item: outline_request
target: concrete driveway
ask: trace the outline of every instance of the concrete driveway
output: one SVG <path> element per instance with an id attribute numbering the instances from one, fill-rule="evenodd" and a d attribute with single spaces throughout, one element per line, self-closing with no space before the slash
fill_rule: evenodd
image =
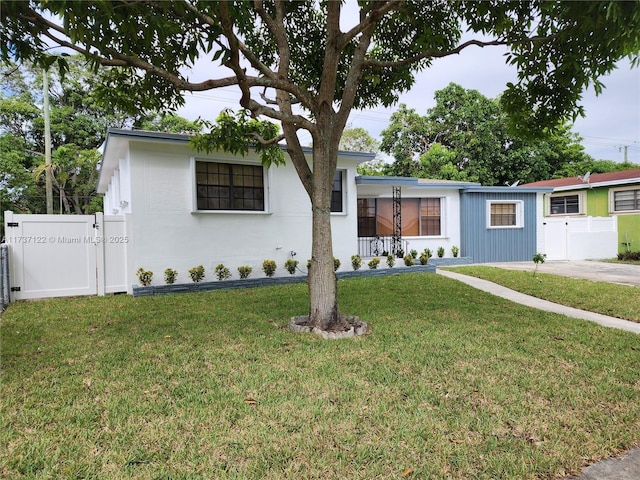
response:
<path id="1" fill-rule="evenodd" d="M 538 272 L 596 281 L 600 281 L 640 287 L 640 265 L 635 265 L 611 263 L 596 261 L 546 261 L 545 263 L 538 266 Z M 528 262 L 512 262 L 483 264 L 485 265 L 508 269 L 529 271 L 533 272 L 535 265 L 532 261 Z"/>

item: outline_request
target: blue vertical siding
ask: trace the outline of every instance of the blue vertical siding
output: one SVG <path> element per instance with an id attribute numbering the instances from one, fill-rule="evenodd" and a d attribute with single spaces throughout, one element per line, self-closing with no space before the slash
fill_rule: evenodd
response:
<path id="1" fill-rule="evenodd" d="M 475 263 L 493 262 L 530 261 L 536 252 L 536 193 L 519 193 L 515 189 L 508 192 L 476 191 L 470 192 L 462 190 L 461 195 L 461 254 L 472 259 Z M 519 200 L 523 202 L 523 228 L 487 228 L 487 204 L 488 200 Z"/>

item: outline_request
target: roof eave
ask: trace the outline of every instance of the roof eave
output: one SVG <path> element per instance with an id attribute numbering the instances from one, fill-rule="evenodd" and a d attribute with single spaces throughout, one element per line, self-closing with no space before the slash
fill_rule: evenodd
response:
<path id="1" fill-rule="evenodd" d="M 434 180 L 430 182 L 428 179 L 422 179 L 414 177 L 377 176 L 356 176 L 356 185 L 385 186 L 393 186 L 432 189 L 438 189 L 447 188 L 460 189 L 475 186 L 480 186 L 480 183 L 448 181 Z"/>

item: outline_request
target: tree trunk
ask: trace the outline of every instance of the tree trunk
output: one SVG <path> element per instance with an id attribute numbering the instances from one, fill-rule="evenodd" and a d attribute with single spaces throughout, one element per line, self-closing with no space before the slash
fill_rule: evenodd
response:
<path id="1" fill-rule="evenodd" d="M 312 256 L 308 279 L 310 302 L 309 325 L 324 331 L 339 330 L 343 327 L 338 308 L 337 297 L 337 280 L 334 267 L 331 226 L 331 191 L 337 163 L 337 146 L 332 148 L 328 141 L 314 142 L 313 153 L 313 183 L 311 191 L 312 217 Z"/>

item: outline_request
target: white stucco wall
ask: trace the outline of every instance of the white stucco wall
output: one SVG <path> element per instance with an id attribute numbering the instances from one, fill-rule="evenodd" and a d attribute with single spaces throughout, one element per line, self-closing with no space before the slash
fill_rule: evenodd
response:
<path id="1" fill-rule="evenodd" d="M 123 201 L 126 191 L 130 196 L 127 206 L 132 260 L 131 283 L 137 283 L 134 271 L 141 267 L 154 272 L 154 284 L 164 284 L 163 273 L 166 268 L 178 270 L 178 282 L 189 282 L 188 269 L 201 264 L 206 268 L 206 280 L 215 280 L 214 267 L 222 263 L 230 269 L 234 278 L 238 278 L 237 266 L 248 265 L 253 267 L 252 276 L 263 276 L 262 263 L 265 259 L 276 260 L 279 274 L 287 274 L 282 265 L 294 251 L 303 271 L 311 254 L 311 211 L 309 199 L 292 165 L 269 168 L 266 192 L 268 213 L 238 212 L 195 212 L 195 195 L 194 158 L 211 159 L 232 163 L 244 162 L 259 164 L 257 156 L 238 157 L 228 154 L 205 155 L 194 152 L 187 145 L 164 142 L 131 141 L 129 145 L 130 154 L 125 168 L 119 167 L 119 201 Z M 337 168 L 346 168 L 345 189 L 345 214 L 332 214 L 332 225 L 335 256 L 339 258 L 345 267 L 350 264 L 350 256 L 357 253 L 357 205 L 355 185 L 355 160 L 349 159 L 350 164 L 340 163 Z"/>
<path id="2" fill-rule="evenodd" d="M 546 248 L 545 228 L 544 205 L 544 193 L 537 193 L 536 196 L 536 252 L 541 253 L 546 253 Z"/>
<path id="3" fill-rule="evenodd" d="M 130 162 L 129 158 L 128 154 L 118 160 L 118 168 L 113 171 L 103 202 L 103 210 L 105 215 L 119 215 L 131 213 L 131 193 Z"/>

